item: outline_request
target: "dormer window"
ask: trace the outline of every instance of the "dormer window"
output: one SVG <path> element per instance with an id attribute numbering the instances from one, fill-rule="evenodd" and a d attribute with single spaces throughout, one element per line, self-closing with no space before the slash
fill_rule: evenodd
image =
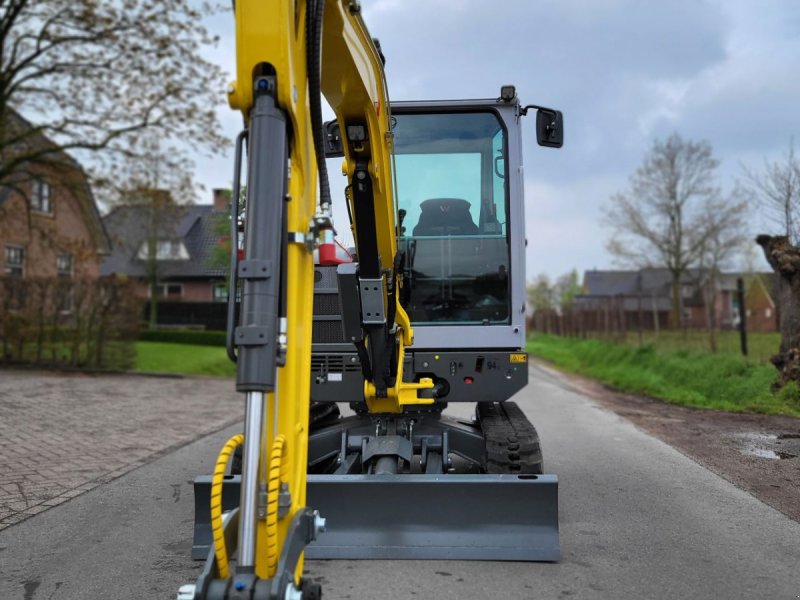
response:
<path id="1" fill-rule="evenodd" d="M 41 180 L 34 180 L 32 186 L 31 207 L 33 211 L 48 214 L 52 214 L 51 191 L 50 185 L 46 182 Z"/>
<path id="2" fill-rule="evenodd" d="M 160 240 L 156 242 L 155 253 L 156 260 L 188 260 L 190 257 L 185 245 L 180 241 Z M 141 246 L 138 253 L 138 258 L 142 260 L 146 260 L 150 257 L 149 244 L 146 240 Z"/>

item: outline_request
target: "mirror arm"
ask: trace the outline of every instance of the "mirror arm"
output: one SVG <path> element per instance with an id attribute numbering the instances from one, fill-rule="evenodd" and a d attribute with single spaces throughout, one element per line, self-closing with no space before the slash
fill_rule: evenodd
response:
<path id="1" fill-rule="evenodd" d="M 537 105 L 531 104 L 520 108 L 520 113 L 522 116 L 526 116 L 529 109 L 543 110 L 553 112 L 558 112 L 553 109 Z"/>

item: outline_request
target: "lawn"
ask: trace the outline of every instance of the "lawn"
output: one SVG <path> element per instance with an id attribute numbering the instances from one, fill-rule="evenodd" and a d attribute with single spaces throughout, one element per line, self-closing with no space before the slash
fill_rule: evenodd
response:
<path id="1" fill-rule="evenodd" d="M 135 370 L 142 372 L 173 373 L 180 374 L 222 376 L 231 377 L 235 376 L 235 365 L 228 359 L 225 347 L 158 342 L 138 341 L 136 345 L 137 360 Z"/>
<path id="2" fill-rule="evenodd" d="M 710 351 L 708 332 L 698 331 L 663 331 L 656 333 L 648 331 L 642 333 L 642 345 L 652 345 L 659 354 L 681 351 L 704 353 Z M 748 345 L 748 358 L 758 362 L 765 362 L 774 354 L 778 352 L 780 341 L 780 334 L 776 332 L 769 333 L 755 332 L 750 332 L 747 337 Z M 725 331 L 717 333 L 717 347 L 718 353 L 740 355 L 740 334 L 736 331 Z M 624 340 L 630 344 L 640 346 L 638 333 L 628 332 Z"/>
<path id="3" fill-rule="evenodd" d="M 533 355 L 544 359 L 565 370 L 589 376 L 620 390 L 662 399 L 676 404 L 736 412 L 753 412 L 800 416 L 800 390 L 796 387 L 788 387 L 780 394 L 773 394 L 769 388 L 778 373 L 773 366 L 763 361 L 745 359 L 732 351 L 713 354 L 700 351 L 672 350 L 667 346 L 644 345 L 640 347 L 626 343 L 558 337 L 538 334 L 529 339 L 527 350 Z"/>

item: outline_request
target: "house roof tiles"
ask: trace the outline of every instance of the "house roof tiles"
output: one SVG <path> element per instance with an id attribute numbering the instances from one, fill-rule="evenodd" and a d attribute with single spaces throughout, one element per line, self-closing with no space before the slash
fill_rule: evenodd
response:
<path id="1" fill-rule="evenodd" d="M 158 222 L 155 236 L 158 241 L 182 242 L 188 254 L 188 259 L 157 260 L 160 277 L 173 279 L 190 278 L 220 278 L 226 276 L 228 269 L 210 265 L 209 261 L 214 247 L 220 243 L 220 236 L 215 231 L 215 219 L 226 217 L 226 213 L 217 211 L 210 205 L 179 206 L 175 205 L 160 208 L 155 216 L 147 205 L 123 205 L 115 209 L 103 219 L 114 249 L 101 266 L 101 275 L 124 274 L 131 277 L 147 277 L 147 261 L 139 257 L 141 246 L 148 241 L 151 220 L 155 217 Z"/>

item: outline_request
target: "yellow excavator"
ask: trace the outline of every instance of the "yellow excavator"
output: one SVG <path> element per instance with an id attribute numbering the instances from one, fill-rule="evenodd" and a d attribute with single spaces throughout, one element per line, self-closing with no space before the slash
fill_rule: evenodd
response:
<path id="1" fill-rule="evenodd" d="M 559 560 L 557 477 L 544 473 L 537 431 L 510 398 L 528 383 L 525 341 L 525 246 L 521 119 L 534 108 L 539 145 L 560 148 L 564 136 L 561 112 L 519 102 L 514 86 L 503 86 L 493 99 L 389 103 L 381 49 L 365 28 L 358 0 L 236 0 L 235 5 L 237 68 L 228 92 L 229 106 L 242 112 L 246 129 L 237 137 L 231 226 L 233 244 L 228 322 L 228 353 L 237 364 L 236 388 L 245 397 L 244 432 L 225 443 L 212 476 L 197 477 L 194 557 L 207 559 L 198 581 L 180 588 L 179 600 L 321 598 L 320 586 L 302 577 L 303 557 L 320 558 Z M 344 196 L 356 249 L 343 255 L 336 251 L 326 159 L 343 156 Z M 450 418 L 443 414 L 448 403 L 475 402 L 474 418 Z M 334 121 L 322 123 L 322 95 L 337 116 Z M 240 189 L 246 162 L 246 194 Z M 228 462 L 240 462 L 227 474 Z"/>

